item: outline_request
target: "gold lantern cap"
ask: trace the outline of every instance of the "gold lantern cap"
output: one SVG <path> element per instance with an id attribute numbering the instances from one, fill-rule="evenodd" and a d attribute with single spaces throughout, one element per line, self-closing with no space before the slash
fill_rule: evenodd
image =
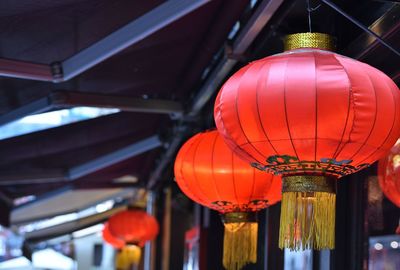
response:
<path id="1" fill-rule="evenodd" d="M 301 33 L 291 34 L 286 36 L 284 42 L 284 49 L 285 51 L 302 48 L 315 48 L 325 50 L 334 51 L 335 47 L 335 41 L 334 37 L 328 34 L 322 33 L 310 32 L 305 33 Z"/>

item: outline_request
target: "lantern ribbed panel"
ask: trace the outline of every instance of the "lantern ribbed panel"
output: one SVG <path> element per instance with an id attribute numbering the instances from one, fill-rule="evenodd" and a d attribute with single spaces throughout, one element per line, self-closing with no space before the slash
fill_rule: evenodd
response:
<path id="1" fill-rule="evenodd" d="M 223 213 L 237 211 L 256 211 L 275 203 L 281 199 L 281 179 L 279 178 L 254 169 L 234 154 L 225 143 L 217 131 L 213 130 L 197 134 L 186 142 L 179 151 L 175 163 L 175 177 L 178 184 L 182 191 L 191 199 L 205 206 Z"/>
<path id="2" fill-rule="evenodd" d="M 159 230 L 159 226 L 157 220 L 152 216 L 141 210 L 129 209 L 124 211 L 119 212 L 111 217 L 108 222 L 111 234 L 127 243 L 134 243 L 142 247 L 146 241 L 153 240 L 157 235 Z"/>
<path id="3" fill-rule="evenodd" d="M 124 247 L 125 246 L 125 242 L 111 234 L 108 223 L 105 223 L 104 226 L 102 233 L 103 240 L 112 246 L 117 249 L 120 249 Z"/>
<path id="4" fill-rule="evenodd" d="M 393 81 L 382 72 L 364 63 L 331 52 L 315 49 L 298 49 L 269 57 L 253 62 L 236 72 L 223 86 L 216 100 L 215 107 L 215 119 L 218 130 L 235 153 L 255 167 L 268 171 L 286 175 L 321 174 L 339 177 L 359 170 L 372 163 L 387 153 L 400 135 L 400 101 L 399 90 Z"/>
<path id="5" fill-rule="evenodd" d="M 381 159 L 378 164 L 378 174 L 379 184 L 385 196 L 393 203 L 398 207 L 400 207 L 400 142 L 398 142 L 391 150 L 388 156 Z"/>

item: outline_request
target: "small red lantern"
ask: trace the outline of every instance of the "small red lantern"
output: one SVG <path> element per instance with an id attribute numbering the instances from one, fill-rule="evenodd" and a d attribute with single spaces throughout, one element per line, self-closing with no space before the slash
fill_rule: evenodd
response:
<path id="1" fill-rule="evenodd" d="M 243 161 L 233 153 L 225 143 L 217 131 L 213 130 L 197 134 L 186 142 L 181 148 L 177 156 L 174 169 L 176 181 L 183 192 L 194 201 L 221 213 L 225 227 L 223 264 L 228 269 L 239 269 L 246 264 L 256 261 L 257 237 L 257 225 L 255 212 L 279 201 L 281 197 L 281 182 L 280 178 L 256 170 Z"/>
<path id="2" fill-rule="evenodd" d="M 103 240 L 112 246 L 116 249 L 121 249 L 125 246 L 125 242 L 111 234 L 108 223 L 105 223 L 104 226 L 102 233 Z"/>
<path id="3" fill-rule="evenodd" d="M 148 214 L 144 211 L 136 209 L 129 209 L 124 211 L 119 212 L 111 217 L 108 222 L 109 224 L 109 229 L 112 235 L 113 235 L 127 243 L 134 244 L 143 247 L 145 242 L 153 240 L 157 235 L 159 231 L 159 226 L 157 220 L 152 216 Z"/>
<path id="4" fill-rule="evenodd" d="M 223 86 L 216 100 L 214 114 L 218 130 L 232 150 L 256 168 L 283 176 L 283 190 L 279 247 L 297 250 L 301 248 L 334 248 L 335 203 L 336 179 L 363 169 L 387 153 L 400 135 L 400 95 L 398 87 L 390 78 L 380 71 L 366 64 L 344 56 L 327 51 L 331 47 L 329 35 L 315 33 L 289 35 L 286 46 L 288 51 L 253 62 L 236 72 Z"/>
<path id="5" fill-rule="evenodd" d="M 115 244 L 118 242 L 117 246 L 123 242 L 125 245 L 117 256 L 116 264 L 118 269 L 124 270 L 129 269 L 132 265 L 136 266 L 139 264 L 141 255 L 141 249 L 147 241 L 153 240 L 157 235 L 159 231 L 158 223 L 156 219 L 142 210 L 134 209 L 130 209 L 119 212 L 111 217 L 108 222 L 108 223 L 103 232 L 103 237 L 109 239 Z"/>

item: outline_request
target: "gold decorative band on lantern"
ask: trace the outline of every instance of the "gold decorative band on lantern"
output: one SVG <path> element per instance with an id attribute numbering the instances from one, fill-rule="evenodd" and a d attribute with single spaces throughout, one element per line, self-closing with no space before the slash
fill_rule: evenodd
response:
<path id="1" fill-rule="evenodd" d="M 321 33 L 313 33 L 307 32 L 309 33 L 301 33 L 291 34 L 286 36 L 284 42 L 284 50 L 286 51 L 301 48 L 316 48 L 326 50 L 335 51 L 335 39 L 331 36 L 327 34 Z"/>
<path id="2" fill-rule="evenodd" d="M 253 222 L 257 222 L 257 216 L 256 212 L 228 212 L 230 213 L 225 213 L 221 215 L 221 216 L 223 223 L 234 223 Z"/>
<path id="3" fill-rule="evenodd" d="M 336 189 L 337 181 L 334 177 L 321 176 L 305 175 L 300 176 L 290 176 L 282 177 L 282 193 L 289 192 L 319 192 L 336 193 Z"/>

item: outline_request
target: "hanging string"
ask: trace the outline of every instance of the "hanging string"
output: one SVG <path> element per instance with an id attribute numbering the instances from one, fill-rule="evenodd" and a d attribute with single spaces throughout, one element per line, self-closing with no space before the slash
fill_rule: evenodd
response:
<path id="1" fill-rule="evenodd" d="M 310 1 L 311 0 L 307 0 L 307 7 L 308 17 L 309 31 L 311 34 L 312 30 L 311 17 Z"/>
<path id="2" fill-rule="evenodd" d="M 312 22 L 311 13 L 317 10 L 321 5 L 320 3 L 317 7 L 312 8 L 310 4 L 310 0 L 306 0 L 307 4 L 308 20 L 309 31 L 311 34 L 312 30 Z"/>

